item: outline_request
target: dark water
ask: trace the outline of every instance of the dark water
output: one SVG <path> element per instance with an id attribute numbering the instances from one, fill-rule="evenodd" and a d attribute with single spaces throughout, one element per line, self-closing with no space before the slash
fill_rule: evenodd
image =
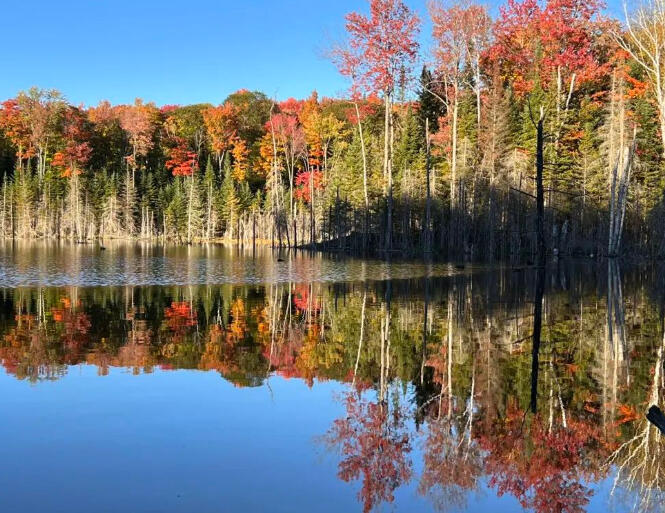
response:
<path id="1" fill-rule="evenodd" d="M 591 511 L 661 511 L 665 494 L 665 439 L 643 416 L 650 403 L 663 404 L 663 273 L 653 269 L 622 270 L 614 264 L 560 264 L 543 275 L 532 270 L 456 269 L 452 267 L 332 260 L 323 257 L 285 256 L 283 263 L 267 252 L 255 257 L 219 248 L 158 248 L 117 246 L 102 254 L 89 247 L 5 247 L 0 254 L 0 510 L 28 512 L 86 512 L 503 511 L 572 512 Z M 532 337 L 539 278 L 543 289 L 540 348 L 535 352 Z"/>

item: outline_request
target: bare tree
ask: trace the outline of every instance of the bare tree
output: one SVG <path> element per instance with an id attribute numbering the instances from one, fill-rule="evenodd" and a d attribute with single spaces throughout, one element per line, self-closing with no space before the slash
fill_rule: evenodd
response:
<path id="1" fill-rule="evenodd" d="M 636 60 L 646 73 L 653 88 L 659 112 L 660 133 L 663 146 L 663 151 L 665 156 L 665 0 L 643 0 L 641 4 L 633 13 L 629 15 L 626 0 L 624 0 L 624 11 L 626 20 L 627 30 L 625 34 L 617 34 L 617 39 L 620 45 Z"/>
<path id="2" fill-rule="evenodd" d="M 636 136 L 634 132 L 632 144 L 621 149 L 616 161 L 611 178 L 610 193 L 610 223 L 608 249 L 608 256 L 612 257 L 617 256 L 620 248 L 621 238 L 624 222 L 628 190 L 636 146 Z"/>
<path id="3" fill-rule="evenodd" d="M 665 486 L 665 468 L 663 464 L 663 454 L 665 450 L 665 437 L 643 416 L 636 425 L 635 436 L 617 448 L 607 461 L 607 468 L 615 468 L 617 473 L 609 496 L 613 497 L 618 489 L 622 489 L 629 493 L 634 494 L 635 500 L 633 511 L 658 511 L 662 508 Z M 649 405 L 659 404 L 662 392 L 661 381 L 663 362 L 663 352 L 665 345 L 665 335 L 662 342 L 657 349 L 652 384 L 649 396 Z"/>

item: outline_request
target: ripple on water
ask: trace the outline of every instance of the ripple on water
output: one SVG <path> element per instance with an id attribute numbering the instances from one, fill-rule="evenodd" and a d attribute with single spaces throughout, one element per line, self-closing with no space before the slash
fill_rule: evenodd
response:
<path id="1" fill-rule="evenodd" d="M 212 284 L 250 284 L 292 282 L 334 282 L 397 279 L 458 274 L 449 264 L 427 264 L 420 262 L 392 262 L 332 257 L 300 251 L 280 252 L 267 248 L 257 248 L 256 252 L 220 245 L 180 246 L 122 242 L 106 242 L 107 250 L 102 252 L 96 244 L 81 245 L 53 242 L 37 241 L 0 244 L 0 286 L 7 287 L 36 286 L 84 286 Z M 284 260 L 278 262 L 278 255 Z"/>

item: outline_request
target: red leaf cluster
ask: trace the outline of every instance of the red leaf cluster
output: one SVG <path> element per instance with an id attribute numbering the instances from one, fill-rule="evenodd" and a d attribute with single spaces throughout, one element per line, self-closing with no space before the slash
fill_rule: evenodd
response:
<path id="1" fill-rule="evenodd" d="M 65 111 L 63 135 L 65 146 L 63 150 L 54 154 L 51 166 L 61 169 L 61 177 L 68 178 L 82 173 L 82 169 L 87 163 L 92 153 L 92 149 L 88 141 L 90 134 L 86 127 L 86 120 L 84 114 L 78 109 L 72 107 Z"/>
<path id="2" fill-rule="evenodd" d="M 192 176 L 198 168 L 198 156 L 196 152 L 190 151 L 185 140 L 180 140 L 177 146 L 169 150 L 170 159 L 165 164 L 166 168 L 171 171 L 174 176 Z"/>
<path id="3" fill-rule="evenodd" d="M 500 9 L 501 14 L 494 26 L 495 42 L 489 52 L 489 58 L 499 62 L 505 78 L 511 81 L 518 94 L 526 94 L 534 88 L 538 79 L 543 89 L 547 89 L 552 82 L 556 82 L 558 72 L 568 77 L 575 73 L 579 83 L 594 78 L 600 71 L 598 60 L 594 52 L 594 24 L 601 5 L 600 0 L 549 0 L 543 8 L 537 0 L 508 0 L 508 4 Z"/>
<path id="4" fill-rule="evenodd" d="M 419 31 L 420 20 L 402 0 L 370 0 L 370 17 L 354 12 L 346 15 L 346 29 L 349 35 L 348 47 L 333 50 L 333 57 L 341 73 L 353 80 L 353 91 L 356 95 L 361 92 L 392 93 L 405 77 L 405 72 L 415 63 L 419 46 L 416 38 Z"/>

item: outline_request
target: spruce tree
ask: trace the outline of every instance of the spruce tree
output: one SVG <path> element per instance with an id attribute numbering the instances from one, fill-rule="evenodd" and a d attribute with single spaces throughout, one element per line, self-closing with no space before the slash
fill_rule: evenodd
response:
<path id="1" fill-rule="evenodd" d="M 439 127 L 439 118 L 445 115 L 445 108 L 443 103 L 430 92 L 434 86 L 433 81 L 433 76 L 430 70 L 424 65 L 420 77 L 420 86 L 418 92 L 418 122 L 420 129 L 420 133 L 424 139 L 426 120 L 428 120 L 430 133 L 434 133 L 438 131 Z"/>
<path id="2" fill-rule="evenodd" d="M 224 179 L 219 192 L 218 208 L 220 213 L 220 217 L 225 225 L 225 230 L 231 239 L 234 237 L 233 230 L 239 211 L 239 201 L 234 182 L 230 165 L 226 166 Z"/>
<path id="3" fill-rule="evenodd" d="M 205 190 L 205 208 L 206 212 L 205 229 L 205 237 L 209 239 L 214 236 L 215 228 L 215 211 L 213 207 L 214 202 L 215 184 L 215 175 L 212 163 L 211 156 L 208 155 L 203 182 L 203 186 Z"/>

